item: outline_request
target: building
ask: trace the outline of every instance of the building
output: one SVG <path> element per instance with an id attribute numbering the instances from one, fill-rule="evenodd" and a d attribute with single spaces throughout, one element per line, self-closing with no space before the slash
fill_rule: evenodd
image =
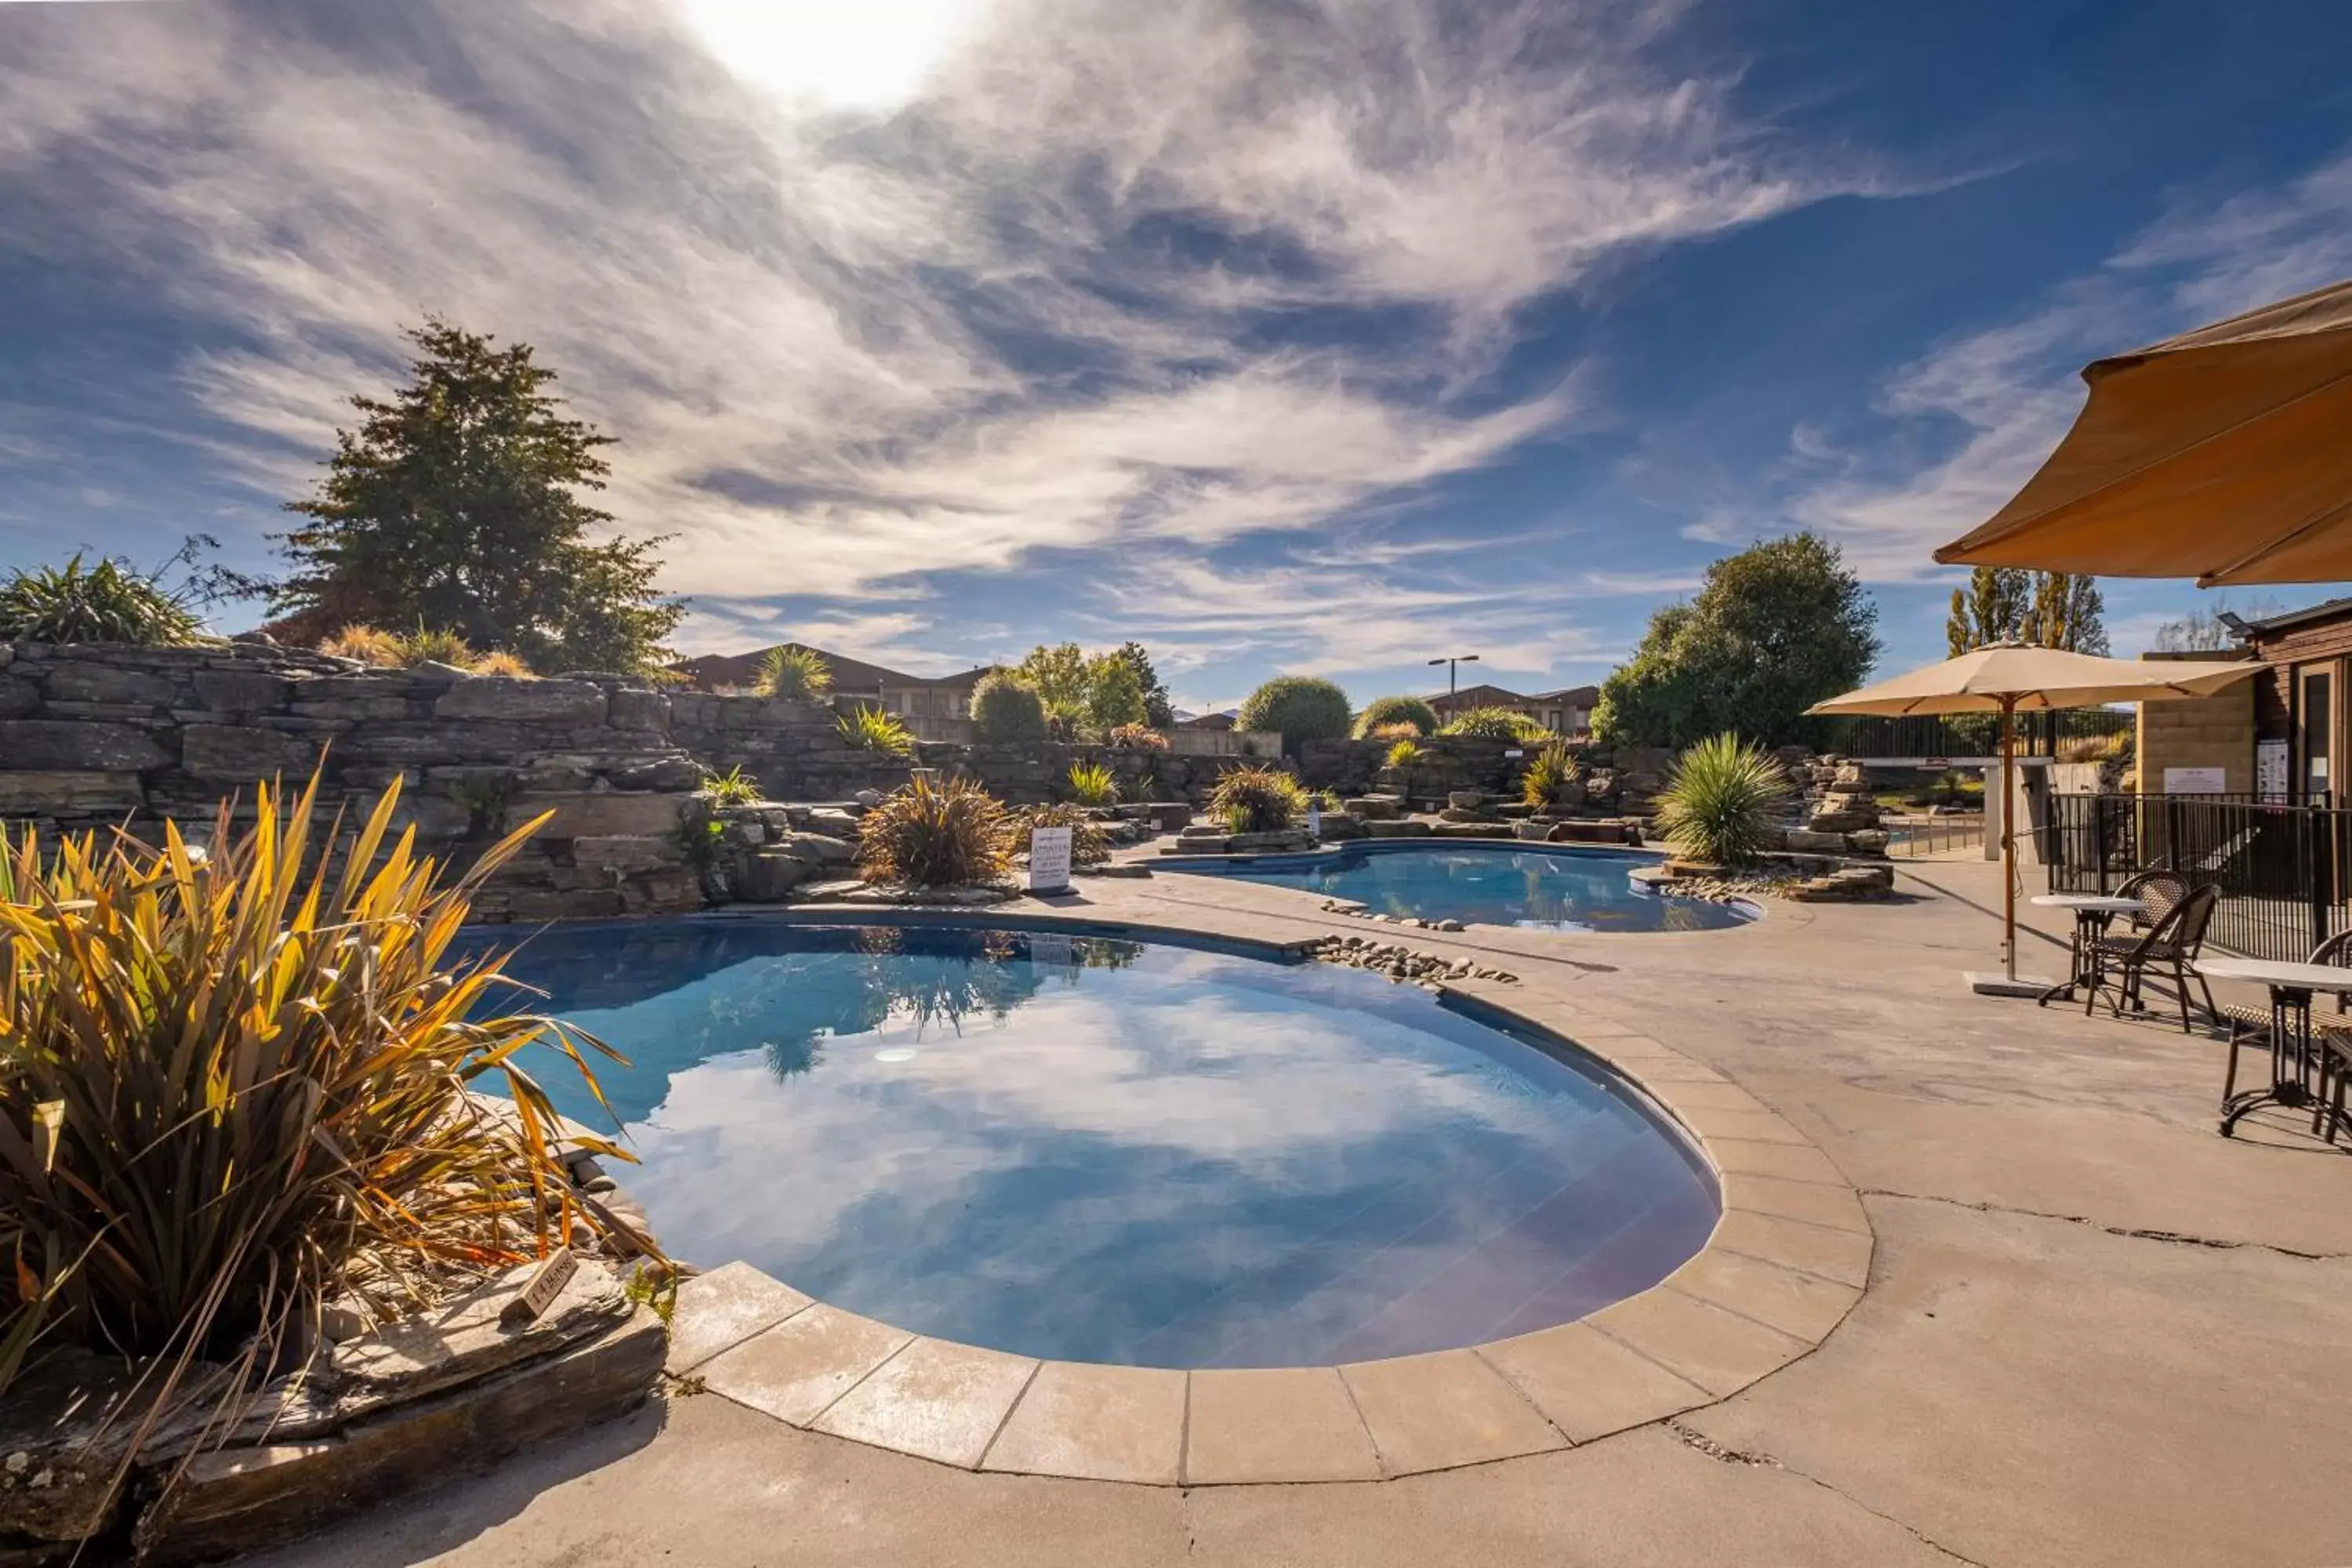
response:
<path id="1" fill-rule="evenodd" d="M 1483 683 L 1427 698 L 1443 723 L 1461 713 L 1481 708 L 1498 708 L 1519 713 L 1559 733 L 1570 736 L 1590 731 L 1591 710 L 1598 700 L 1599 689 L 1596 686 L 1574 687 L 1526 695 L 1491 684 Z"/>
<path id="2" fill-rule="evenodd" d="M 2137 786 L 2143 793 L 2259 795 L 2272 799 L 2341 797 L 2346 788 L 2342 763 L 2352 742 L 2346 714 L 2346 682 L 2352 678 L 2352 597 L 2250 621 L 2225 613 L 2222 618 L 2239 643 L 2238 648 L 2148 655 L 2148 658 L 2255 659 L 2266 668 L 2256 678 L 2206 698 L 2141 704 L 2138 730 Z"/>
<path id="3" fill-rule="evenodd" d="M 961 721 L 969 719 L 971 693 L 979 679 L 996 667 L 983 666 L 946 677 L 929 678 L 911 675 L 806 645 L 789 643 L 780 646 L 815 653 L 830 669 L 834 698 L 869 702 L 910 720 Z M 710 655 L 679 662 L 670 668 L 687 678 L 694 688 L 704 690 L 749 689 L 757 686 L 764 661 L 774 649 L 765 648 L 740 655 Z"/>

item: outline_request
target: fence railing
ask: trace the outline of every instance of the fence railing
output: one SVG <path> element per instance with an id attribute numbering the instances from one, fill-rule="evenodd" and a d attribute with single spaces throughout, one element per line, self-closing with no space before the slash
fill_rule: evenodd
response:
<path id="1" fill-rule="evenodd" d="M 2110 893 L 2139 870 L 2160 868 L 2179 871 L 2194 885 L 2215 884 L 2221 894 L 2207 941 L 2248 957 L 2297 962 L 2347 924 L 2346 898 L 2352 890 L 2352 812 L 2334 807 L 2324 795 L 2306 802 L 2282 803 L 2248 795 L 2053 795 L 2041 847 L 2053 891 Z"/>
<path id="2" fill-rule="evenodd" d="M 1966 851 L 1981 852 L 1985 842 L 1984 816 L 1979 814 L 1901 818 L 1885 823 L 1889 837 L 1886 853 L 1894 858 L 1937 858 Z"/>
<path id="3" fill-rule="evenodd" d="M 1847 716 L 1826 720 L 1824 749 L 1850 757 L 1921 758 L 1986 757 L 1999 754 L 1999 716 L 1989 714 L 1889 717 Z M 2068 742 L 2097 742 L 2133 732 L 2137 715 L 2129 710 L 2090 708 L 2019 712 L 2015 717 L 2016 753 L 2025 756 L 2057 756 Z"/>

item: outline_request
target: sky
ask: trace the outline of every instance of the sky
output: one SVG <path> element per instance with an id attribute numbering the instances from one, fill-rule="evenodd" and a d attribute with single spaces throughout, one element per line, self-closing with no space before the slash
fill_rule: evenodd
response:
<path id="1" fill-rule="evenodd" d="M 1992 513 L 2040 463 L 2081 405 L 2080 364 L 2352 272 L 2352 10 L 2338 0 L 1990 0 L 1958 7 L 1842 0 L 0 0 L 0 570 L 91 551 L 155 563 L 194 531 L 257 569 L 361 394 L 398 380 L 404 328 L 432 315 L 537 348 L 577 412 L 619 440 L 607 504 L 625 532 L 669 534 L 664 589 L 691 597 L 682 651 L 737 651 L 791 637 L 928 674 L 1017 656 L 1037 641 L 1145 642 L 1181 706 L 1226 706 L 1274 672 L 1328 674 L 1356 699 L 1444 685 L 1428 658 L 1478 653 L 1477 675 L 1525 691 L 1599 680 L 1719 554 L 1803 527 L 1839 544 L 1881 608 L 1884 673 L 1940 658 L 1951 574 L 1930 553 Z M 2116 651 L 2214 598 L 2182 582 L 2105 583 Z M 2340 591 L 2324 584 L 2259 595 L 2292 606 Z"/>

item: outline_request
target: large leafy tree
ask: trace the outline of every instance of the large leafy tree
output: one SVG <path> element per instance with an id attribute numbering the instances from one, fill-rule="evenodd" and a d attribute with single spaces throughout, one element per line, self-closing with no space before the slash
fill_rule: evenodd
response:
<path id="1" fill-rule="evenodd" d="M 1947 625 L 1948 648 L 1953 658 L 1994 642 L 2019 641 L 2036 646 L 2103 656 L 2110 650 L 2103 621 L 2104 599 L 2094 577 L 2008 568 L 1977 567 L 1966 589 L 1954 589 Z"/>
<path id="2" fill-rule="evenodd" d="M 1115 652 L 1134 668 L 1142 690 L 1145 706 L 1145 722 L 1155 728 L 1165 729 L 1174 723 L 1174 713 L 1168 688 L 1157 674 L 1149 654 L 1141 644 L 1129 640 Z"/>
<path id="3" fill-rule="evenodd" d="M 1607 678 L 1593 718 L 1596 738 L 1610 743 L 1683 747 L 1727 731 L 1769 744 L 1810 739 L 1812 727 L 1802 715 L 1811 704 L 1860 684 L 1877 654 L 1876 611 L 1836 548 L 1808 531 L 1765 542 L 1712 563 L 1695 599 L 1656 611 L 1633 658 Z"/>
<path id="4" fill-rule="evenodd" d="M 657 662 L 685 608 L 656 593 L 659 539 L 593 542 L 614 520 L 583 497 L 604 487 L 610 468 L 598 454 L 614 440 L 562 413 L 562 402 L 548 390 L 556 378 L 523 342 L 505 346 L 436 319 L 404 333 L 416 349 L 408 381 L 386 398 L 354 395 L 359 428 L 338 432 L 338 448 L 313 496 L 287 507 L 310 520 L 279 539 L 292 570 L 267 587 L 274 610 L 320 633 L 354 623 L 457 632 L 477 648 L 510 650 L 538 668 L 642 669 Z"/>

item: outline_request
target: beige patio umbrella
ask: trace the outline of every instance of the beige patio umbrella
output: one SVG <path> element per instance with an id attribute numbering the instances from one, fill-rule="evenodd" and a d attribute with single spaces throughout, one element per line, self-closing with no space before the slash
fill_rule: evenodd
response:
<path id="1" fill-rule="evenodd" d="M 2106 575 L 2196 578 L 2200 585 L 2352 580 L 2352 279 L 2085 367 L 2089 398 L 2072 429 L 2039 471 L 2000 512 L 1962 539 L 1935 552 L 1939 563 Z"/>
<path id="2" fill-rule="evenodd" d="M 2007 642 L 1987 645 L 1967 654 L 1825 700 L 1809 710 L 1812 714 L 1892 716 L 1996 712 L 2000 716 L 2001 856 L 2004 879 L 2004 977 L 2000 984 L 1976 981 L 1977 988 L 2015 994 L 2021 988 L 2016 971 L 2015 911 L 2016 885 L 2012 803 L 2015 712 L 2206 696 L 2257 673 L 2264 667 L 2252 661 L 2217 662 L 2132 661 Z"/>

